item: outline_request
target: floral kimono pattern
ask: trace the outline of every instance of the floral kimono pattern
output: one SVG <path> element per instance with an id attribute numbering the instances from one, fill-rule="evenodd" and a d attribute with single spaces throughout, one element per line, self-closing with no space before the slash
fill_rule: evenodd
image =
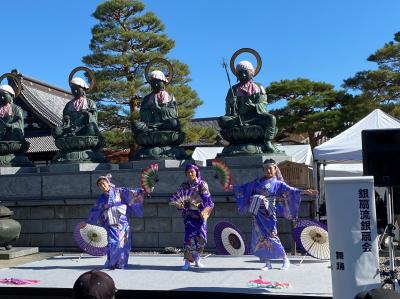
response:
<path id="1" fill-rule="evenodd" d="M 105 265 L 106 268 L 114 269 L 115 268 L 123 269 L 127 267 L 129 255 L 131 248 L 131 240 L 129 220 L 129 215 L 133 215 L 137 217 L 141 217 L 143 213 L 144 190 L 140 189 L 119 188 L 111 187 L 110 191 L 100 195 L 95 205 L 91 210 L 88 218 L 86 222 L 90 224 L 95 224 L 98 222 L 108 231 L 108 248 L 107 259 Z"/>
<path id="2" fill-rule="evenodd" d="M 290 220 L 296 219 L 301 199 L 301 190 L 289 186 L 284 182 L 279 180 L 275 177 L 268 179 L 264 177 L 240 186 L 234 186 L 234 192 L 240 214 L 248 212 L 251 202 L 258 197 L 261 198 L 261 203 L 257 213 L 252 218 L 252 226 L 251 253 L 260 258 L 260 260 L 277 259 L 285 257 L 285 251 L 278 236 L 277 227 L 277 217 L 284 217 Z"/>
<path id="3" fill-rule="evenodd" d="M 188 198 L 180 204 L 176 204 L 177 208 L 182 211 L 182 215 L 185 228 L 184 245 L 184 258 L 191 262 L 195 261 L 203 252 L 207 239 L 207 224 L 206 226 L 207 219 L 211 213 L 214 206 L 208 186 L 208 184 L 203 180 L 197 178 L 195 182 L 187 182 L 183 183 L 176 193 L 170 197 L 172 197 L 182 194 L 186 194 Z"/>

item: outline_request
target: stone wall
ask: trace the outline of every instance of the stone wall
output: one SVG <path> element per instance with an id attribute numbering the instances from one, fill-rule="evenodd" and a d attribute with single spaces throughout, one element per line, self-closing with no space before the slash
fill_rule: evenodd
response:
<path id="1" fill-rule="evenodd" d="M 5 203 L 8 207 L 14 211 L 14 219 L 18 220 L 22 226 L 21 236 L 14 246 L 37 246 L 43 251 L 51 251 L 55 250 L 72 251 L 78 250 L 74 242 L 72 233 L 77 223 L 84 220 L 87 216 L 94 200 L 70 200 L 17 201 Z M 168 206 L 167 198 L 153 197 L 146 199 L 143 218 L 131 218 L 131 227 L 134 250 L 154 250 L 169 246 L 182 247 L 184 227 L 179 213 L 175 208 Z M 250 241 L 251 231 L 251 218 L 247 216 L 242 216 L 237 213 L 236 205 L 231 196 L 214 196 L 215 209 L 208 221 L 208 243 L 206 249 L 214 250 L 213 230 L 216 223 L 223 220 L 229 221 L 236 225 L 245 236 L 246 240 Z M 292 249 L 291 222 L 280 218 L 278 222 L 279 235 L 286 249 Z M 308 218 L 312 210 L 313 201 L 305 199 L 300 206 L 299 218 Z"/>
<path id="2" fill-rule="evenodd" d="M 98 176 L 109 172 L 113 174 L 112 181 L 118 186 L 138 187 L 141 167 L 130 169 L 121 169 L 105 171 L 54 172 L 24 173 L 0 176 L 0 196 L 2 204 L 14 211 L 14 219 L 18 220 L 22 226 L 21 238 L 13 245 L 18 246 L 38 246 L 43 251 L 51 251 L 55 250 L 74 251 L 78 250 L 74 242 L 72 233 L 77 223 L 84 220 L 99 193 L 96 183 Z M 145 199 L 144 214 L 142 218 L 131 218 L 131 225 L 134 250 L 156 250 L 167 246 L 182 247 L 184 227 L 180 214 L 175 208 L 168 205 L 168 198 L 185 179 L 183 167 L 166 168 L 160 164 L 159 181 L 152 196 Z M 235 224 L 245 236 L 246 241 L 250 241 L 251 225 L 251 217 L 238 215 L 236 204 L 231 193 L 225 192 L 214 177 L 214 170 L 210 167 L 201 167 L 202 177 L 208 182 L 215 204 L 215 208 L 208 221 L 208 243 L 206 247 L 209 251 L 214 249 L 213 230 L 216 223 L 223 220 L 229 221 Z M 262 175 L 262 169 L 259 165 L 231 166 L 234 184 L 249 181 Z M 278 227 L 279 235 L 286 249 L 293 249 L 293 242 L 291 236 L 291 222 L 285 219 L 279 219 Z M 313 217 L 313 208 L 314 198 L 305 198 L 300 206 L 299 218 L 308 218 Z"/>

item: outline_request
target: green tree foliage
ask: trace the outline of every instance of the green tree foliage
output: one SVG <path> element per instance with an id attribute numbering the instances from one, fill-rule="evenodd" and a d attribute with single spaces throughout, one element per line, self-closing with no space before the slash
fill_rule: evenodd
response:
<path id="1" fill-rule="evenodd" d="M 369 106 L 369 110 L 379 108 L 391 114 L 396 117 L 400 117 L 400 109 L 399 105 L 400 97 L 400 32 L 397 32 L 394 36 L 394 40 L 384 45 L 384 46 L 368 57 L 368 61 L 377 63 L 378 68 L 375 70 L 369 70 L 356 73 L 354 77 L 344 80 L 344 87 L 355 90 L 360 92 L 357 96 L 360 102 L 365 101 Z"/>
<path id="2" fill-rule="evenodd" d="M 144 79 L 145 66 L 154 58 L 165 58 L 176 44 L 164 32 L 164 25 L 153 12 L 144 12 L 145 6 L 143 2 L 135 0 L 109 0 L 99 5 L 92 16 L 99 21 L 92 29 L 92 38 L 90 44 L 91 54 L 83 57 L 83 61 L 86 65 L 94 70 L 97 84 L 90 96 L 101 101 L 99 119 L 100 126 L 107 131 L 106 136 L 107 146 L 117 147 L 126 145 L 126 141 L 132 142 L 131 147 L 132 152 L 136 149 L 130 134 L 126 129 L 130 127 L 130 120 L 137 119 L 140 106 L 140 99 L 150 90 Z M 174 79 L 166 89 L 175 95 L 178 103 L 179 116 L 184 129 L 188 126 L 196 108 L 202 103 L 197 94 L 188 84 L 190 72 L 187 65 L 177 60 L 170 60 L 174 69 Z"/>
<path id="3" fill-rule="evenodd" d="M 299 78 L 294 80 L 282 80 L 278 82 L 272 82 L 266 89 L 269 98 L 269 102 L 275 102 L 281 100 L 287 100 L 287 105 L 282 108 L 271 111 L 277 118 L 279 133 L 278 138 L 284 137 L 289 133 L 307 133 L 309 138 L 309 142 L 312 147 L 318 146 L 318 141 L 325 137 L 332 137 L 353 123 L 351 120 L 359 117 L 360 111 L 348 108 L 354 106 L 353 97 L 343 91 L 335 91 L 332 85 L 324 82 L 316 82 L 303 78 Z M 353 113 L 353 118 L 347 118 Z"/>

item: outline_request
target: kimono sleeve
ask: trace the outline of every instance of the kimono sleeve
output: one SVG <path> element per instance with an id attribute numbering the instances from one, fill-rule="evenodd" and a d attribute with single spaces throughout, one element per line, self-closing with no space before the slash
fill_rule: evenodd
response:
<path id="1" fill-rule="evenodd" d="M 86 219 L 86 223 L 92 224 L 96 225 L 99 220 L 101 220 L 101 216 L 102 208 L 101 210 L 102 202 L 102 196 L 100 196 L 97 200 L 96 204 L 90 210 L 88 218 Z"/>
<path id="2" fill-rule="evenodd" d="M 143 214 L 144 190 L 140 188 L 130 189 L 132 188 L 120 188 L 121 201 L 125 204 L 127 205 L 127 210 L 128 214 L 132 214 L 136 217 L 141 217 Z"/>
<path id="3" fill-rule="evenodd" d="M 233 189 L 234 195 L 238 208 L 240 214 L 244 214 L 248 212 L 251 200 L 250 199 L 250 198 L 253 194 L 254 186 L 256 181 L 254 181 L 241 185 L 234 185 Z"/>
<path id="4" fill-rule="evenodd" d="M 212 200 L 211 194 L 210 194 L 207 182 L 203 181 L 201 181 L 199 188 L 199 193 L 202 200 L 202 209 L 207 208 L 211 208 L 211 210 L 214 206 L 214 204 Z"/>
<path id="5" fill-rule="evenodd" d="M 278 217 L 284 217 L 290 220 L 297 219 L 298 212 L 301 200 L 301 190 L 290 186 L 281 181 L 276 194 L 277 198 L 276 205 L 276 213 Z"/>

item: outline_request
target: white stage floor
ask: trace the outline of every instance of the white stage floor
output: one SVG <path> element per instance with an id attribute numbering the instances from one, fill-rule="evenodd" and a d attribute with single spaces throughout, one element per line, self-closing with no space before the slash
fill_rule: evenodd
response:
<path id="1" fill-rule="evenodd" d="M 188 271 L 181 270 L 183 261 L 181 256 L 161 255 L 130 255 L 128 270 L 103 270 L 112 276 L 119 290 L 160 290 L 215 292 L 255 294 L 300 295 L 314 297 L 332 297 L 330 261 L 321 261 L 310 258 L 306 258 L 300 266 L 300 257 L 291 257 L 292 264 L 289 270 L 283 271 L 279 269 L 281 261 L 273 262 L 273 270 L 261 271 L 262 264 L 253 256 L 232 257 L 228 256 L 211 256 L 203 260 L 205 268 L 192 268 Z M 66 254 L 9 268 L 0 269 L 0 279 L 5 278 L 36 279 L 41 281 L 35 284 L 14 287 L 71 288 L 79 275 L 91 269 L 100 269 L 104 263 L 105 257 L 98 258 L 85 255 L 78 261 L 79 254 Z M 251 288 L 246 284 L 251 280 L 257 279 L 261 275 L 266 281 L 276 281 L 290 283 L 291 287 L 286 289 L 270 289 Z M 13 285 L 0 284 L 0 287 L 9 287 Z"/>

